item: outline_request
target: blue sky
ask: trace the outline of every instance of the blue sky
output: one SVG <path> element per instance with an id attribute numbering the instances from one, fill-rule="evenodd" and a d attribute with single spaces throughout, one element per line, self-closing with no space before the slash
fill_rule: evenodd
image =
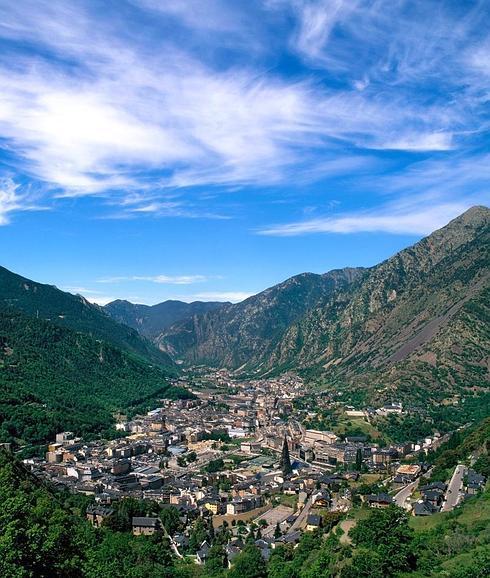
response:
<path id="1" fill-rule="evenodd" d="M 373 265 L 449 221 L 472 205 L 489 203 L 490 1 L 438 0 L 71 0 L 2 0 L 0 10 L 0 263 L 22 275 L 82 294 L 100 304 L 117 297 L 150 304 L 170 298 L 238 300 L 302 271 L 322 272 L 344 266 Z"/>

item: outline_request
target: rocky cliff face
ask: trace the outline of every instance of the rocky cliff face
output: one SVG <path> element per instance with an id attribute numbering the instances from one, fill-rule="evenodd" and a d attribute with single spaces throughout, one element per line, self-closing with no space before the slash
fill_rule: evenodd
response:
<path id="1" fill-rule="evenodd" d="M 379 382 L 402 380 L 409 374 L 429 374 L 444 367 L 447 375 L 460 373 L 460 377 L 446 378 L 450 381 L 463 380 L 466 371 L 468 379 L 488 381 L 489 339 L 481 324 L 488 314 L 490 210 L 484 207 L 475 207 L 413 246 L 370 269 L 346 269 L 321 275 L 305 274 L 294 277 L 239 304 L 228 306 L 173 326 L 159 338 L 159 345 L 168 352 L 189 362 L 225 366 L 247 372 L 265 373 L 293 368 L 313 371 L 326 378 L 355 380 L 358 375 L 372 373 Z"/>
<path id="2" fill-rule="evenodd" d="M 238 304 L 226 306 L 220 309 L 201 316 L 197 316 L 181 324 L 174 325 L 159 338 L 159 345 L 165 350 L 177 357 L 183 357 L 191 363 L 207 363 L 213 365 L 223 365 L 248 371 L 266 368 L 271 355 L 292 325 L 300 321 L 308 311 L 317 306 L 330 295 L 343 292 L 364 274 L 364 269 L 344 269 L 321 275 L 306 273 L 294 277 Z"/>

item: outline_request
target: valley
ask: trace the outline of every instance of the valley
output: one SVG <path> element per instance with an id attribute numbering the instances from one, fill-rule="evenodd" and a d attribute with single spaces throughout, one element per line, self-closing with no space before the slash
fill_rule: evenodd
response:
<path id="1" fill-rule="evenodd" d="M 488 499 L 490 390 L 489 209 L 475 207 L 413 246 L 372 268 L 347 268 L 322 274 L 302 273 L 239 303 L 169 301 L 149 307 L 120 300 L 101 307 L 77 296 L 0 269 L 0 479 L 0 491 L 15 503 L 37 499 L 75 532 L 83 548 L 69 542 L 59 546 L 64 552 L 64 565 L 46 555 L 50 570 L 23 552 L 18 542 L 9 542 L 5 530 L 0 537 L 0 552 L 8 550 L 13 554 L 0 562 L 0 570 L 9 577 L 16 565 L 31 565 L 35 576 L 120 576 L 124 566 L 114 570 L 114 554 L 123 544 L 119 559 L 144 572 L 140 576 L 232 577 L 240 568 L 258 568 L 253 578 L 308 578 L 329 561 L 331 572 L 343 578 L 362 576 L 366 556 L 384 576 L 442 577 L 457 564 L 478 572 L 488 567 L 488 512 L 484 515 L 479 536 L 462 523 L 465 538 L 460 541 L 450 520 L 461 519 L 478 503 L 485 513 Z M 2 528 L 14 527 L 18 516 L 6 513 Z M 433 528 L 455 545 L 444 551 Z M 44 526 L 34 515 L 28 514 L 25 528 Z M 439 548 L 433 565 L 429 561 L 431 547 Z M 393 552 L 387 557 L 385 550 L 393 535 Z M 14 479 L 25 480 L 17 491 Z"/>

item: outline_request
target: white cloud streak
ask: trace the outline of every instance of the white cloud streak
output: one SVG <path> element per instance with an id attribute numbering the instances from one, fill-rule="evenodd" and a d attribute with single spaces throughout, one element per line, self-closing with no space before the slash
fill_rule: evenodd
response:
<path id="1" fill-rule="evenodd" d="M 115 284 L 125 282 L 139 281 L 170 285 L 187 285 L 204 282 L 211 278 L 203 275 L 182 275 L 178 276 L 160 275 L 156 275 L 154 276 L 117 276 L 98 279 L 97 282 L 100 283 Z"/>
<path id="2" fill-rule="evenodd" d="M 244 300 L 253 295 L 255 293 L 240 291 L 210 291 L 206 292 L 198 293 L 183 297 L 182 299 L 186 301 L 192 300 L 213 301 L 228 301 L 236 303 Z"/>
<path id="3" fill-rule="evenodd" d="M 407 210 L 400 210 L 387 208 L 379 210 L 315 219 L 294 223 L 269 227 L 258 232 L 263 235 L 274 236 L 295 236 L 318 233 L 362 233 L 369 232 L 412 235 L 426 235 L 443 226 L 450 220 L 456 217 L 469 207 L 461 202 L 453 204 L 441 204 L 429 207 L 413 207 Z"/>

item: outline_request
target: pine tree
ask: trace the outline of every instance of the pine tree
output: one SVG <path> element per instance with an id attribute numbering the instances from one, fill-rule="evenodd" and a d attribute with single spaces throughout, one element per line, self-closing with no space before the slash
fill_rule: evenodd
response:
<path id="1" fill-rule="evenodd" d="M 356 470 L 360 472 L 361 471 L 363 462 L 362 451 L 360 448 L 358 448 L 356 454 Z"/>
<path id="2" fill-rule="evenodd" d="M 292 469 L 287 441 L 286 436 L 284 436 L 283 446 L 281 455 L 280 466 L 284 477 L 291 475 Z"/>

